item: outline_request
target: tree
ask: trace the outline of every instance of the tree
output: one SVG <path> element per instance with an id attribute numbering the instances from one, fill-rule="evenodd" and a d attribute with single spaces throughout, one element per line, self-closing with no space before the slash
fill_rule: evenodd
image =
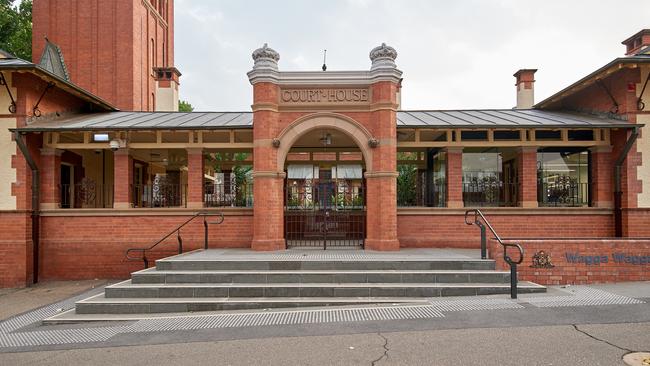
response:
<path id="1" fill-rule="evenodd" d="M 32 0 L 22 0 L 18 6 L 14 5 L 14 0 L 0 0 L 0 48 L 20 58 L 30 61 L 32 60 Z"/>
<path id="2" fill-rule="evenodd" d="M 417 187 L 418 167 L 416 163 L 417 157 L 417 153 L 407 152 L 397 152 L 397 161 L 404 161 L 413 160 L 413 164 L 405 163 L 399 163 L 397 166 L 398 177 L 397 178 L 397 202 L 398 206 L 413 206 L 417 205 Z"/>
<path id="3" fill-rule="evenodd" d="M 192 105 L 188 102 L 187 101 L 179 100 L 179 104 L 178 109 L 179 112 L 192 112 L 194 109 Z"/>

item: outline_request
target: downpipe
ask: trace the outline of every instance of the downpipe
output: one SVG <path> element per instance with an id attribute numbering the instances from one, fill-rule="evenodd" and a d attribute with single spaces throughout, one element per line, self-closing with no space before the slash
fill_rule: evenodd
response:
<path id="1" fill-rule="evenodd" d="M 614 171 L 615 184 L 614 197 L 614 202 L 615 236 L 618 237 L 622 237 L 623 233 L 622 226 L 622 198 L 623 194 L 622 189 L 622 178 L 621 176 L 622 166 L 628 154 L 638 137 L 639 133 L 639 127 L 635 126 L 624 147 L 615 162 Z"/>
<path id="2" fill-rule="evenodd" d="M 40 188 L 40 174 L 37 166 L 29 150 L 26 145 L 22 134 L 18 132 L 14 132 L 14 138 L 19 149 L 23 155 L 31 170 L 32 184 L 31 182 L 32 200 L 31 209 L 32 231 L 33 253 L 33 282 L 34 284 L 38 283 L 39 272 L 40 222 L 40 200 L 39 196 Z"/>

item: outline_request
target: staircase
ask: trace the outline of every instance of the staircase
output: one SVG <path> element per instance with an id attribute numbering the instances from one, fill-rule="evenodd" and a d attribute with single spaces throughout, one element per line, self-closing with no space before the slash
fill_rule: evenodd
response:
<path id="1" fill-rule="evenodd" d="M 291 250 L 283 252 L 263 253 L 233 249 L 196 251 L 156 261 L 156 267 L 134 272 L 129 280 L 106 287 L 104 293 L 76 303 L 76 314 L 136 314 L 318 306 L 407 303 L 421 303 L 432 297 L 449 296 L 467 296 L 510 293 L 510 272 L 496 271 L 494 260 L 474 259 L 466 255 L 454 255 L 442 249 L 403 250 L 395 254 L 352 250 L 327 251 L 307 250 Z M 545 287 L 529 282 L 518 282 L 519 293 L 546 292 Z"/>

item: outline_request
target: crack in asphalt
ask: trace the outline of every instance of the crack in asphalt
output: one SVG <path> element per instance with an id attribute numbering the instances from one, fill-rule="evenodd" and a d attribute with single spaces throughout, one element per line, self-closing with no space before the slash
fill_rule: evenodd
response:
<path id="1" fill-rule="evenodd" d="M 386 358 L 387 360 L 389 351 L 388 344 L 388 340 L 385 336 L 381 334 L 381 331 L 376 334 L 384 340 L 383 349 L 384 347 L 384 352 L 380 357 L 376 359 L 371 362 L 371 366 L 374 366 L 383 359 Z"/>
<path id="2" fill-rule="evenodd" d="M 586 331 L 583 330 L 579 328 L 577 324 L 572 324 L 573 328 L 577 331 L 599 342 L 601 342 L 616 348 L 627 353 L 637 352 L 636 351 L 623 347 L 617 345 L 605 340 L 592 335 Z"/>

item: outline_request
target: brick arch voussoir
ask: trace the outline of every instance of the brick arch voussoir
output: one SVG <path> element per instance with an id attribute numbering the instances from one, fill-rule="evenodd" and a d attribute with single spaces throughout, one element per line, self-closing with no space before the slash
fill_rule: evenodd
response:
<path id="1" fill-rule="evenodd" d="M 294 121 L 281 132 L 277 138 L 280 142 L 277 157 L 277 163 L 278 169 L 283 169 L 288 154 L 294 143 L 302 136 L 314 130 L 323 128 L 334 129 L 342 132 L 349 136 L 356 144 L 360 150 L 363 156 L 367 173 L 373 172 L 372 165 L 372 151 L 369 145 L 369 141 L 372 137 L 369 131 L 362 125 L 353 119 L 343 115 L 334 113 L 317 113 L 304 116 Z"/>

